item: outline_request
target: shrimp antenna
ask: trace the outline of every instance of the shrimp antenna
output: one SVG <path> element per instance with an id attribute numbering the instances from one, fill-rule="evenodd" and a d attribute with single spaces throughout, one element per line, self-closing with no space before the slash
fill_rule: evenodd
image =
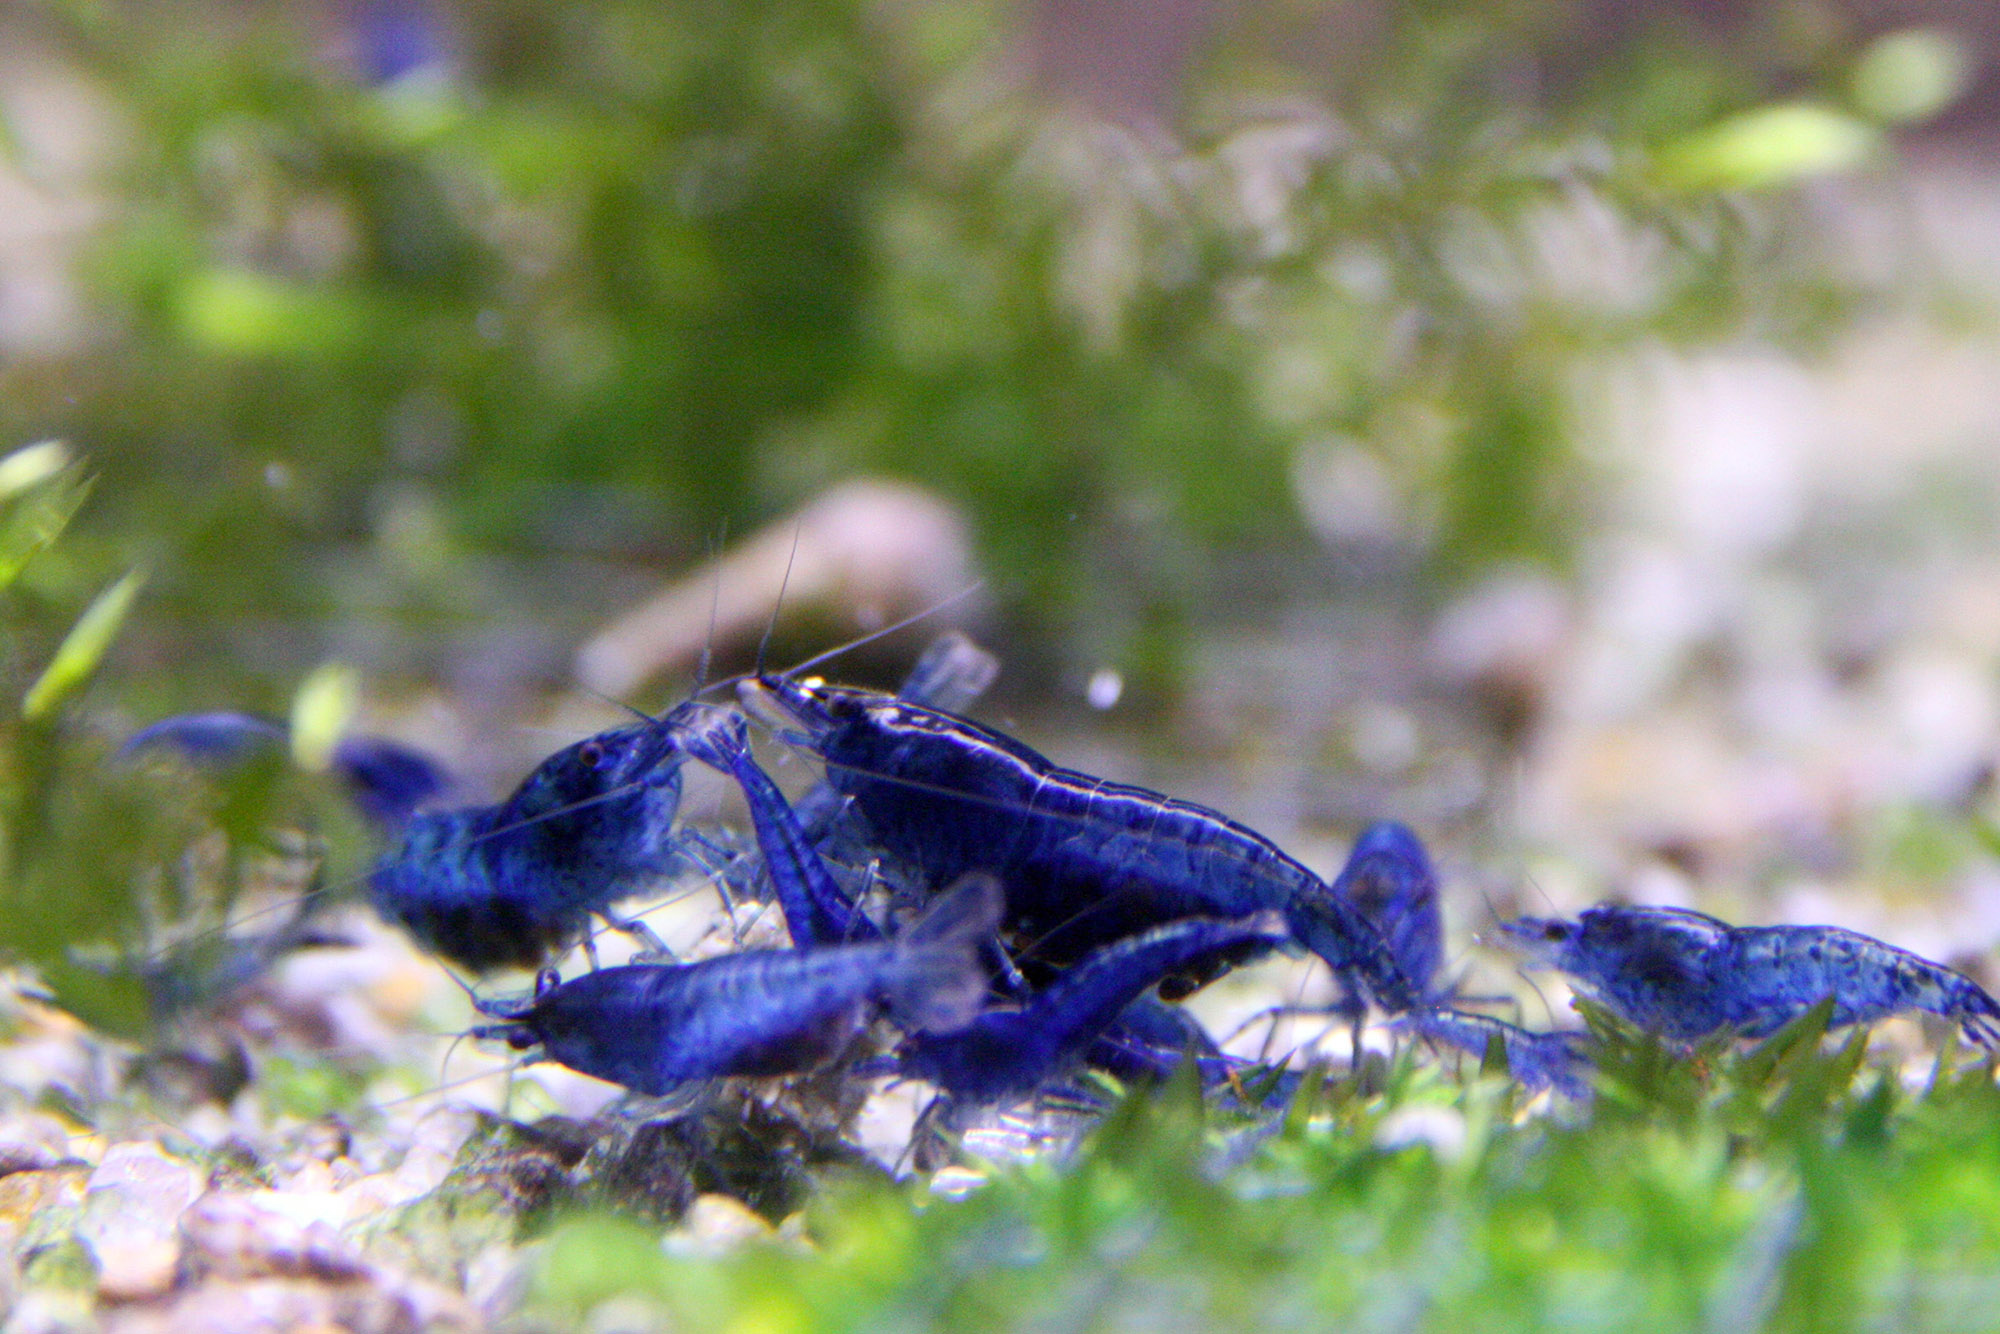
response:
<path id="1" fill-rule="evenodd" d="M 1532 873 L 1524 870 L 1523 875 L 1524 882 L 1533 888 L 1536 893 L 1556 915 L 1561 915 L 1561 910 L 1538 882 Z"/>
<path id="2" fill-rule="evenodd" d="M 602 702 L 630 713 L 639 721 L 657 724 L 660 719 L 623 700 L 588 687 L 584 687 L 583 692 Z"/>
<path id="3" fill-rule="evenodd" d="M 441 1058 L 438 1071 L 438 1082 L 443 1085 L 450 1061 L 455 1053 L 457 1048 L 470 1035 L 464 1031 L 454 1036 Z"/>
<path id="4" fill-rule="evenodd" d="M 427 1098 L 435 1097 L 490 1078 L 497 1073 L 504 1073 L 508 1080 L 507 1097 L 511 1099 L 511 1090 L 514 1076 L 532 1061 L 527 1060 L 505 1062 L 499 1071 L 481 1071 L 442 1083 L 435 1087 L 373 1104 L 369 1110 L 376 1112 L 382 1112 Z M 471 1035 L 462 1033 L 461 1039 Z"/>
<path id="5" fill-rule="evenodd" d="M 479 998 L 472 984 L 462 979 L 454 969 L 440 964 L 440 970 L 473 1001 L 477 1002 Z"/>
<path id="6" fill-rule="evenodd" d="M 802 534 L 803 518 L 795 522 L 793 541 L 776 601 L 760 642 L 755 662 L 755 675 L 764 675 L 764 665 L 769 646 L 788 588 Z"/>
<path id="7" fill-rule="evenodd" d="M 780 673 L 781 677 L 788 678 L 892 634 L 930 617 L 975 594 L 985 587 L 985 580 L 979 580 L 958 591 L 895 622 L 855 638 L 793 666 Z M 744 681 L 754 680 L 765 674 L 762 664 L 764 649 L 760 647 L 758 664 L 751 671 L 723 677 L 705 686 L 699 693 L 709 694 Z"/>
<path id="8" fill-rule="evenodd" d="M 1543 1006 L 1545 1014 L 1551 1024 L 1556 1023 L 1556 1016 L 1553 1007 L 1546 994 L 1526 968 L 1517 965 L 1515 973 L 1535 994 Z"/>
<path id="9" fill-rule="evenodd" d="M 1480 895 L 1487 910 L 1489 920 L 1497 926 L 1501 922 L 1501 918 L 1498 906 L 1489 890 L 1482 886 L 1480 890 Z M 1475 932 L 1473 938 L 1476 943 L 1484 943 L 1480 935 Z"/>
<path id="10" fill-rule="evenodd" d="M 711 603 L 706 637 L 697 665 L 696 676 L 690 699 L 699 697 L 706 685 L 707 677 L 712 664 L 712 656 L 718 621 L 722 568 L 721 553 L 727 542 L 727 517 L 720 523 L 712 551 L 715 576 L 711 591 Z"/>
<path id="11" fill-rule="evenodd" d="M 939 601 L 886 626 L 801 662 L 786 670 L 782 675 L 789 678 L 937 614 L 981 591 L 985 585 L 985 580 L 977 580 L 962 589 Z"/>

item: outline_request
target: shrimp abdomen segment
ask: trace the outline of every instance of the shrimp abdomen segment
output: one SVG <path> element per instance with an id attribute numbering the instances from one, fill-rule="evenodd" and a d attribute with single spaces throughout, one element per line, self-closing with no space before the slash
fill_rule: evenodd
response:
<path id="1" fill-rule="evenodd" d="M 2000 1043 L 2000 1009 L 1986 992 L 1961 974 L 1907 951 L 1845 928 L 1826 926 L 1737 927 L 1732 933 L 1730 974 L 1740 981 L 1730 989 L 1730 1021 L 1751 1037 L 1773 1031 L 1802 1009 L 1830 996 L 1834 1003 L 1831 1024 L 1867 1023 L 1912 1010 L 1922 1010 L 1958 1022 L 1972 1041 L 1990 1047 Z"/>

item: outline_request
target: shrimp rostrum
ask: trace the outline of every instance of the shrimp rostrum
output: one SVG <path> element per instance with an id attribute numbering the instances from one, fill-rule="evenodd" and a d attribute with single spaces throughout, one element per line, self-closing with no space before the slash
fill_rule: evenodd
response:
<path id="1" fill-rule="evenodd" d="M 1827 997 L 1833 1001 L 1832 1026 L 1867 1023 L 1910 1011 L 1926 1011 L 1956 1022 L 1971 1041 L 1989 1050 L 2000 1046 L 2000 1003 L 1963 974 L 1871 937 L 1836 926 L 1733 926 L 1706 914 L 1678 908 L 1605 905 L 1585 910 L 1575 921 L 1523 917 L 1500 927 L 1537 962 L 1568 974 L 1581 988 L 1627 1021 L 1675 1040 L 1691 1041 L 1727 1028 L 1749 1037 L 1764 1037 Z"/>

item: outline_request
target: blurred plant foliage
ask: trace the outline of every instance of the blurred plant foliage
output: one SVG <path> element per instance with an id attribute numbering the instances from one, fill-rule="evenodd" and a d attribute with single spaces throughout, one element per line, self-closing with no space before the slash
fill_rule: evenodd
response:
<path id="1" fill-rule="evenodd" d="M 119 761 L 96 720 L 75 706 L 128 619 L 144 581 L 137 569 L 116 574 L 113 555 L 97 543 L 65 541 L 95 481 L 64 445 L 51 440 L 0 457 L 0 691 L 9 704 L 0 715 L 0 958 L 29 965 L 65 1007 L 110 1032 L 140 1037 L 177 1009 L 206 1003 L 255 972 L 266 936 L 233 941 L 210 935 L 247 884 L 302 878 L 318 863 L 319 843 L 287 830 L 305 795 L 277 747 L 199 782 L 163 781 L 157 766 Z"/>
<path id="2" fill-rule="evenodd" d="M 8 706 L 0 714 L 0 918 L 0 953 L 35 966 L 81 1012 L 135 1020 L 142 1012 L 135 982 L 77 966 L 68 951 L 73 942 L 103 939 L 106 923 L 135 923 L 150 870 L 145 864 L 165 847 L 184 847 L 194 832 L 171 802 L 158 803 L 102 766 L 103 752 L 81 733 L 67 704 L 95 671 L 128 612 L 140 581 L 135 572 L 116 579 L 78 612 L 85 590 L 101 576 L 91 555 L 76 555 L 60 540 L 91 490 L 90 482 L 64 445 L 47 441 L 0 457 L 0 624 L 5 630 L 0 682 Z"/>
<path id="3" fill-rule="evenodd" d="M 1590 507 L 1574 403 L 1602 359 L 1646 341 L 1824 340 L 1861 295 L 1815 240 L 1788 185 L 1884 152 L 1883 129 L 1948 103 L 1964 64 L 1947 37 L 1904 34 L 1887 50 L 1785 2 L 1752 6 L 1726 39 L 1670 13 L 1605 36 L 1590 7 L 1390 3 L 1332 11 L 1273 2 L 1233 9 L 1186 82 L 1169 132 L 1126 130 L 1057 105 L 1012 73 L 1019 37 L 1003 7 L 777 0 L 757 4 L 380 0 L 346 7 L 42 4 L 13 19 L 110 107 L 104 208 L 80 259 L 94 324 L 68 361 L 10 371 L 0 425 L 88 439 L 116 484 L 106 517 L 158 549 L 148 615 L 204 650 L 239 625 L 520 615 L 520 588 L 464 575 L 516 552 L 673 563 L 727 519 L 739 530 L 847 473 L 882 470 L 928 482 L 972 513 L 1006 602 L 1049 641 L 1155 634 L 1218 606 L 1218 554 L 1294 563 L 1317 542 L 1408 551 L 1448 580 L 1520 557 L 1560 565 Z"/>
<path id="4" fill-rule="evenodd" d="M 1383 1329 L 1952 1329 L 1990 1327 L 1990 1276 L 2000 1256 L 1994 1165 L 2000 1164 L 2000 1101 L 1991 1064 L 1941 1065 L 1927 1085 L 1907 1090 L 1895 1069 L 1866 1062 L 1864 1037 L 1828 1044 L 1824 1005 L 1755 1047 L 1718 1041 L 1692 1053 L 1673 1050 L 1597 1011 L 1587 1016 L 1602 1045 L 1598 1097 L 1588 1106 L 1527 1116 L 1514 1085 L 1404 1060 L 1374 1089 L 1348 1075 L 1303 1092 L 1275 1132 L 1254 1131 L 1174 1090 L 1125 1102 L 1069 1162 L 986 1165 L 987 1182 L 962 1199 L 936 1198 L 921 1184 L 852 1179 L 807 1206 L 804 1244 L 775 1237 L 718 1257 L 687 1241 L 612 1217 L 564 1221 L 549 1238 L 530 1315 L 560 1328 L 607 1318 L 692 1330 Z"/>

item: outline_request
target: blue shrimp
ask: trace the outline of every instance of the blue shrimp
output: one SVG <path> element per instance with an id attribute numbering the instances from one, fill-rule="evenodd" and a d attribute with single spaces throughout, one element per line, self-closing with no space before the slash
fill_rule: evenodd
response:
<path id="1" fill-rule="evenodd" d="M 817 850 L 810 844 L 793 807 L 749 752 L 746 723 L 740 714 L 712 706 L 688 704 L 675 711 L 686 750 L 694 758 L 735 779 L 744 793 L 762 854 L 763 866 L 777 894 L 794 945 L 802 949 L 840 942 L 882 940 L 883 932 L 843 894 Z"/>
<path id="2" fill-rule="evenodd" d="M 725 727 L 714 708 L 689 701 L 666 716 L 608 730 L 548 756 L 502 803 L 445 810 L 418 810 L 451 783 L 444 767 L 418 751 L 374 737 L 348 737 L 338 743 L 333 762 L 362 810 L 396 837 L 368 875 L 370 898 L 378 913 L 434 953 L 479 972 L 506 965 L 535 966 L 551 952 L 583 936 L 594 913 L 658 946 L 642 926 L 610 917 L 612 905 L 680 866 L 703 863 L 695 848 L 717 851 L 706 836 L 673 833 L 688 739 Z M 246 714 L 218 712 L 166 719 L 128 739 L 122 754 L 169 747 L 201 763 L 239 762 L 286 741 L 285 725 Z M 814 897 L 785 900 L 787 918 L 802 942 L 880 938 L 867 918 L 850 908 L 820 863 L 792 847 L 773 855 L 770 864 L 787 889 L 804 878 Z M 998 668 L 993 659 L 962 636 L 944 636 L 927 652 L 905 688 L 926 697 L 971 698 L 984 688 Z M 765 776 L 737 771 L 737 757 L 717 750 L 703 757 L 748 786 Z M 755 878 L 756 866 L 736 863 L 719 871 L 734 882 Z M 829 824 L 840 814 L 838 799 L 824 813 Z"/>
<path id="3" fill-rule="evenodd" d="M 612 728 L 546 757 L 509 797 L 497 804 L 446 809 L 419 809 L 454 783 L 443 765 L 415 749 L 374 737 L 350 736 L 337 743 L 332 762 L 360 809 L 394 838 L 367 876 L 371 901 L 382 918 L 403 928 L 424 948 L 479 972 L 505 965 L 535 966 L 552 950 L 582 937 L 592 913 L 608 916 L 611 905 L 685 862 L 694 861 L 686 840 L 670 833 L 679 804 L 686 715 Z M 203 764 L 241 763 L 284 744 L 289 732 L 281 723 L 246 714 L 215 712 L 171 717 L 138 732 L 120 748 L 123 756 L 167 748 Z"/>
<path id="4" fill-rule="evenodd" d="M 837 941 L 881 938 L 880 928 L 844 898 L 821 859 L 808 844 L 796 813 L 770 778 L 750 756 L 742 717 L 713 710 L 706 725 L 692 729 L 687 744 L 692 756 L 737 778 L 749 805 L 767 872 L 775 886 L 798 948 L 811 948 Z M 1147 995 L 1132 1000 L 1089 1046 L 1088 1062 L 1126 1079 L 1165 1077 L 1189 1050 L 1222 1059 L 1209 1036 L 1186 1014 Z"/>
<path id="5" fill-rule="evenodd" d="M 1529 1088 L 1552 1087 L 1575 1098 L 1587 1095 L 1585 1035 L 1575 1032 L 1538 1033 L 1499 1019 L 1454 1008 L 1452 990 L 1437 981 L 1443 962 L 1443 926 L 1435 868 L 1420 840 L 1405 824 L 1380 820 L 1362 831 L 1332 889 L 1374 922 L 1405 975 L 1419 991 L 1422 1004 L 1400 1016 L 1400 1026 L 1432 1042 L 1450 1046 L 1483 1058 L 1492 1040 L 1499 1039 L 1512 1075 Z M 1366 1009 L 1360 997 L 1348 994 L 1340 1008 L 1358 1028 Z"/>
<path id="6" fill-rule="evenodd" d="M 839 1056 L 880 1010 L 911 1032 L 949 1031 L 973 1021 L 985 999 L 986 980 L 976 947 L 994 931 L 1003 900 L 991 877 L 971 876 L 950 891 L 896 940 L 800 950 L 750 951 L 688 964 L 639 964 L 595 970 L 566 983 L 545 971 L 531 1000 L 478 1002 L 481 1012 L 502 1022 L 475 1027 L 472 1036 L 499 1041 L 575 1070 L 655 1097 L 691 1081 L 729 1076 L 772 1076 L 807 1072 Z"/>
<path id="7" fill-rule="evenodd" d="M 1330 891 L 1372 923 L 1419 1001 L 1432 1001 L 1433 982 L 1443 959 L 1443 933 L 1436 874 L 1423 844 L 1407 826 L 1395 821 L 1379 821 L 1368 826 L 1355 843 L 1344 866 L 1332 883 Z M 1352 1033 L 1352 1050 L 1359 1055 L 1368 998 L 1343 980 L 1343 994 L 1334 1009 L 1348 1019 Z"/>
<path id="8" fill-rule="evenodd" d="M 795 944 L 802 948 L 838 941 L 882 939 L 882 931 L 849 898 L 836 881 L 827 863 L 848 856 L 873 861 L 863 831 L 854 830 L 848 799 L 823 779 L 792 805 L 750 754 L 746 729 L 739 713 L 691 704 L 676 712 L 691 719 L 684 729 L 691 755 L 735 780 L 745 797 L 762 856 L 762 866 L 776 891 Z M 900 698 L 930 706 L 971 700 L 984 691 L 998 672 L 998 660 L 958 631 L 934 639 L 903 682 Z"/>
<path id="9" fill-rule="evenodd" d="M 423 751 L 383 738 L 354 734 L 339 739 L 332 754 L 332 766 L 359 810 L 378 825 L 395 826 L 457 784 L 446 765 Z M 125 757 L 170 748 L 192 762 L 214 765 L 238 764 L 286 744 L 290 733 L 284 724 L 254 715 L 227 711 L 171 716 L 136 732 L 121 745 L 118 754 Z"/>
<path id="10" fill-rule="evenodd" d="M 1377 821 L 1361 833 L 1331 887 L 1333 894 L 1349 903 L 1375 927 L 1404 977 L 1428 1000 L 1443 960 L 1443 927 L 1436 872 L 1422 843 L 1408 826 L 1396 821 Z"/>
<path id="11" fill-rule="evenodd" d="M 682 786 L 683 729 L 672 714 L 666 720 L 631 723 L 587 738 L 547 757 L 506 800 L 494 805 L 420 813 L 403 824 L 398 842 L 380 858 L 369 876 L 370 899 L 381 917 L 406 929 L 424 948 L 479 972 L 506 965 L 530 967 L 582 936 L 593 913 L 631 930 L 634 925 L 610 919 L 611 906 L 692 858 L 687 840 L 672 833 Z"/>
<path id="12" fill-rule="evenodd" d="M 1733 926 L 1706 914 L 1678 908 L 1604 905 L 1586 910 L 1574 921 L 1524 917 L 1501 926 L 1537 962 L 1564 971 L 1611 1010 L 1635 1025 L 1678 1041 L 1692 1041 L 1727 1028 L 1751 1038 L 1767 1036 L 1824 998 L 1833 999 L 1832 1026 L 1870 1022 L 1911 1010 L 1923 1010 L 1957 1022 L 1971 1041 L 1988 1050 L 2000 1045 L 2000 1004 L 1963 974 L 1860 933 L 1833 926 Z"/>
<path id="13" fill-rule="evenodd" d="M 1184 1009 L 1143 992 L 1120 1012 L 1115 1020 L 1090 1047 L 1084 1063 L 1128 1083 L 1163 1079 L 1171 1075 L 1190 1056 L 1206 1071 L 1220 1068 L 1226 1058 L 1210 1034 Z"/>
<path id="14" fill-rule="evenodd" d="M 994 871 L 1007 887 L 1007 928 L 1034 940 L 1037 959 L 1054 964 L 1073 962 L 1104 945 L 1185 917 L 1238 919 L 1266 909 L 1282 912 L 1295 939 L 1390 1010 L 1409 1010 L 1420 999 L 1373 923 L 1314 874 L 1254 831 L 1204 807 L 1058 767 L 1020 742 L 965 719 L 874 693 L 764 675 L 739 687 L 747 707 L 776 724 L 783 739 L 810 748 L 825 762 L 828 781 L 855 802 L 878 845 L 935 884 L 977 868 Z M 1170 979 L 1175 994 L 1185 994 L 1187 979 Z"/>
<path id="15" fill-rule="evenodd" d="M 883 931 L 841 890 L 825 860 L 829 843 L 852 851 L 853 835 L 842 830 L 847 800 L 824 781 L 805 794 L 797 806 L 788 803 L 777 785 L 751 756 L 744 720 L 735 711 L 689 701 L 670 714 L 663 724 L 676 731 L 689 755 L 735 780 L 745 796 L 759 846 L 762 868 L 776 893 L 795 946 L 805 949 L 832 943 L 883 939 Z M 997 659 L 955 631 L 938 638 L 927 649 L 902 686 L 904 697 L 918 701 L 975 699 L 998 673 Z"/>
<path id="16" fill-rule="evenodd" d="M 1133 1001 L 1169 974 L 1224 956 L 1238 962 L 1290 941 L 1281 920 L 1274 913 L 1236 922 L 1194 918 L 1173 922 L 1097 950 L 1015 1008 L 991 1008 L 957 1030 L 913 1032 L 897 1049 L 897 1068 L 901 1075 L 923 1079 L 961 1103 L 998 1104 L 1026 1098 L 1081 1061 Z"/>

